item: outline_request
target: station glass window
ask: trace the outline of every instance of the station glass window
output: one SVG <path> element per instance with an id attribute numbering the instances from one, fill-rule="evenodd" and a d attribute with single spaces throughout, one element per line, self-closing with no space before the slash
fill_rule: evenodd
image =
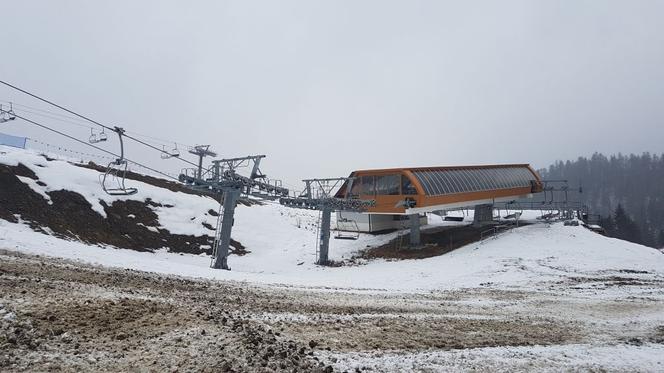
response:
<path id="1" fill-rule="evenodd" d="M 355 197 L 359 196 L 362 186 L 360 177 L 352 180 L 351 195 L 351 197 Z"/>
<path id="2" fill-rule="evenodd" d="M 409 178 L 404 175 L 401 175 L 401 186 L 402 194 L 405 195 L 417 195 L 417 191 L 415 186 L 413 184 Z"/>
<path id="3" fill-rule="evenodd" d="M 362 176 L 361 180 L 362 184 L 362 194 L 367 195 L 373 195 L 375 194 L 374 181 L 374 176 Z"/>
<path id="4" fill-rule="evenodd" d="M 400 180 L 399 175 L 383 175 L 381 176 L 376 176 L 375 179 L 376 194 L 381 195 L 400 195 Z"/>

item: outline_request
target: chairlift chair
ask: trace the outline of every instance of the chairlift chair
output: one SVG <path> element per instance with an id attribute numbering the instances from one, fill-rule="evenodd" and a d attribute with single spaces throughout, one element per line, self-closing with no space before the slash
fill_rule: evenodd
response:
<path id="1" fill-rule="evenodd" d="M 89 143 L 93 144 L 98 142 L 98 140 L 96 134 L 95 134 L 93 129 L 91 127 L 91 134 L 89 138 Z"/>
<path id="2" fill-rule="evenodd" d="M 109 163 L 101 181 L 102 189 L 108 194 L 113 196 L 132 195 L 138 192 L 138 188 L 128 187 L 125 186 L 126 173 L 128 165 L 126 160 L 118 158 L 114 161 Z"/>
<path id="3" fill-rule="evenodd" d="M 105 133 L 103 127 L 101 131 L 98 135 L 97 138 L 98 142 L 103 142 L 107 141 L 107 135 Z"/>
<path id="4" fill-rule="evenodd" d="M 95 134 L 94 130 L 95 129 L 91 128 L 91 134 L 89 138 L 89 143 L 93 144 L 107 141 L 107 136 L 104 131 L 102 128 L 102 130 L 99 134 Z"/>
<path id="5" fill-rule="evenodd" d="M 355 220 L 342 218 L 337 221 L 337 226 L 335 232 L 334 238 L 336 239 L 357 240 L 360 235 L 359 227 Z M 349 223 L 354 230 L 344 231 L 340 229 L 338 224 L 340 221 L 344 223 Z"/>
<path id="6" fill-rule="evenodd" d="M 4 110 L 2 106 L 2 104 L 0 104 L 0 123 L 4 123 L 13 120 L 15 120 L 15 114 L 13 110 L 13 103 L 10 102 L 10 106 L 9 110 Z"/>
<path id="7" fill-rule="evenodd" d="M 169 152 L 165 149 L 165 145 L 162 145 L 162 151 L 160 155 L 161 159 L 167 159 L 171 158 L 171 156 Z"/>
<path id="8" fill-rule="evenodd" d="M 504 219 L 513 219 L 518 220 L 522 214 L 523 210 L 518 202 L 513 201 L 513 202 L 505 204 L 505 214 Z M 509 204 L 510 205 L 515 205 L 517 206 L 512 208 L 513 212 L 510 212 Z M 519 211 L 516 210 L 521 210 Z"/>
<path id="9" fill-rule="evenodd" d="M 120 157 L 108 164 L 107 169 L 103 176 L 101 176 L 101 181 L 102 189 L 108 194 L 114 196 L 132 195 L 138 192 L 138 188 L 126 187 L 125 185 L 126 175 L 128 167 L 128 163 L 124 156 L 124 149 L 122 136 L 125 130 L 119 127 L 115 127 L 114 131 L 118 134 L 120 145 Z"/>
<path id="10" fill-rule="evenodd" d="M 161 155 L 160 155 L 162 159 L 167 159 L 176 157 L 180 157 L 180 153 L 176 143 L 174 148 L 170 151 L 166 151 L 165 145 L 162 145 L 162 150 Z"/>
<path id="11" fill-rule="evenodd" d="M 171 151 L 171 153 L 170 153 L 172 157 L 180 157 L 180 152 L 177 146 L 177 142 L 176 144 L 175 142 L 174 147 Z"/>

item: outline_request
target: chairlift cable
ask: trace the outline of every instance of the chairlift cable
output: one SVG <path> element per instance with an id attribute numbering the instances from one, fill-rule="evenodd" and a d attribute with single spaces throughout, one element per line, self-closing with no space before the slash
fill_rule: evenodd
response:
<path id="1" fill-rule="evenodd" d="M 85 128 L 96 128 L 91 125 L 73 121 L 63 118 L 68 118 L 70 117 L 57 116 L 53 113 L 49 113 L 47 114 L 42 112 L 36 111 L 33 109 L 27 109 L 19 107 L 14 110 L 17 111 L 31 114 L 36 115 L 50 119 L 77 126 Z M 23 106 L 18 104 L 15 103 L 16 106 Z"/>
<path id="2" fill-rule="evenodd" d="M 62 117 L 71 119 L 72 117 L 65 116 L 61 116 L 61 118 L 54 116 L 56 113 L 46 111 L 42 111 L 50 114 L 46 114 L 26 109 L 18 109 L 18 112 L 22 112 L 40 116 L 53 120 L 54 120 L 88 129 L 94 129 L 95 127 L 90 125 L 65 119 L 62 118 Z M 170 141 L 153 138 L 152 137 L 131 131 L 125 131 L 135 135 L 147 138 L 159 140 L 165 142 L 152 141 L 156 144 L 162 145 L 174 143 L 183 146 L 190 146 L 174 141 Z M 19 105 L 21 106 L 25 107 L 25 105 Z M 102 133 L 103 131 L 106 129 L 102 129 Z M 18 106 L 19 104 L 14 104 Z"/>
<path id="3" fill-rule="evenodd" d="M 82 121 L 76 117 L 66 115 L 51 111 L 38 108 L 14 102 L 15 101 L 0 100 L 3 103 L 12 103 L 16 106 L 23 107 L 17 110 L 42 116 L 55 120 L 62 121 L 62 122 L 87 128 L 93 128 L 90 125 L 82 123 Z M 160 145 L 171 144 L 171 143 L 190 148 L 194 146 L 180 142 L 148 135 L 133 131 L 126 130 L 126 133 L 152 140 Z M 60 117 L 60 118 L 53 117 L 55 116 Z"/>
<path id="4" fill-rule="evenodd" d="M 116 157 L 119 157 L 119 155 L 107 150 L 79 139 L 60 131 L 45 125 L 29 119 L 19 115 L 16 115 L 16 118 L 19 118 L 27 122 L 42 128 L 58 134 L 80 143 Z M 180 181 L 176 178 L 168 174 L 124 157 L 123 159 L 138 166 L 142 167 L 156 173 L 169 178 Z"/>
<path id="5" fill-rule="evenodd" d="M 8 103 L 12 103 L 16 106 L 24 108 L 20 110 L 28 111 L 24 109 L 34 110 L 35 111 L 46 114 L 60 117 L 64 119 L 72 120 L 81 122 L 87 122 L 76 117 L 41 108 L 26 105 L 13 101 L 4 100 L 0 100 L 0 102 Z"/>
<path id="6" fill-rule="evenodd" d="M 29 107 L 31 110 L 24 109 L 19 109 L 19 112 L 26 112 L 35 115 L 43 116 L 49 119 L 56 120 L 65 123 L 85 128 L 92 129 L 95 127 L 78 122 L 72 121 L 77 119 L 72 117 L 66 116 L 52 112 Z M 133 134 L 137 136 L 153 139 L 157 139 L 156 138 L 131 131 L 125 131 Z M 124 136 L 133 140 L 141 143 L 145 146 L 147 142 L 143 142 L 125 134 Z M 160 140 L 163 141 L 167 141 L 167 143 L 173 143 L 189 147 L 191 146 L 184 144 L 174 141 Z M 161 142 L 153 141 L 160 145 L 165 145 Z M 18 106 L 27 107 L 26 105 L 16 104 Z M 44 113 L 32 111 L 32 110 L 39 110 Z M 108 129 L 110 127 L 102 126 L 103 129 Z M 147 145 L 153 148 L 157 148 L 155 146 Z M 62 118 L 68 118 L 68 120 Z M 54 116 L 59 116 L 59 118 Z M 47 113 L 49 114 L 42 114 Z"/>
<path id="7" fill-rule="evenodd" d="M 64 107 L 46 99 L 34 94 L 15 86 L 0 79 L 0 83 L 34 98 L 58 108 L 71 114 L 95 124 L 101 127 L 117 133 L 116 128 L 110 127 L 92 119 Z M 160 149 L 134 137 L 124 134 L 123 135 L 128 138 L 149 147 L 161 153 L 164 151 Z M 198 164 L 189 161 L 183 158 L 177 157 L 173 157 L 191 165 L 198 167 Z"/>

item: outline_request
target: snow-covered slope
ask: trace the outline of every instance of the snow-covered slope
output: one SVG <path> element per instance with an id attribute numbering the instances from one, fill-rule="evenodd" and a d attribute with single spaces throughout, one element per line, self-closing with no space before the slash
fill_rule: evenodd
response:
<path id="1" fill-rule="evenodd" d="M 25 176 L 19 176 L 20 180 L 42 196 L 51 204 L 51 198 L 47 192 L 63 190 L 70 190 L 82 195 L 90 204 L 92 209 L 103 217 L 107 216 L 102 202 L 108 205 L 115 201 L 137 200 L 142 201 L 149 199 L 157 202 L 163 206 L 154 206 L 153 210 L 157 213 L 161 227 L 168 229 L 172 234 L 207 235 L 211 232 L 205 228 L 202 223 L 215 224 L 216 218 L 205 214 L 210 209 L 217 211 L 218 203 L 210 198 L 189 194 L 174 192 L 145 183 L 131 180 L 127 181 L 127 185 L 139 188 L 139 194 L 128 196 L 111 196 L 104 192 L 100 185 L 101 173 L 91 169 L 74 166 L 66 161 L 58 160 L 49 161 L 39 154 L 29 151 L 0 146 L 0 163 L 12 166 L 24 165 L 34 172 L 38 178 L 44 185 L 40 185 L 37 181 Z M 170 208 L 164 206 L 176 206 L 176 208 Z"/>
<path id="2" fill-rule="evenodd" d="M 507 287 L 531 286 L 538 283 L 588 276 L 607 275 L 629 272 L 649 276 L 664 276 L 664 255 L 654 249 L 598 235 L 580 227 L 568 227 L 561 224 L 535 224 L 504 233 L 494 239 L 464 247 L 446 255 L 420 260 L 389 261 L 375 260 L 364 265 L 330 268 L 315 266 L 315 230 L 316 212 L 288 209 L 273 203 L 260 206 L 238 207 L 232 237 L 243 244 L 250 253 L 241 257 L 231 256 L 229 260 L 232 272 L 209 269 L 210 257 L 203 255 L 175 254 L 162 250 L 155 253 L 148 253 L 94 246 L 33 232 L 27 225 L 0 220 L 0 248 L 12 249 L 30 253 L 62 257 L 105 265 L 189 276 L 290 285 L 295 286 L 410 291 L 426 291 L 445 288 L 486 286 Z M 139 188 L 139 194 L 129 197 L 109 197 L 102 192 L 98 183 L 98 172 L 73 166 L 64 162 L 47 162 L 36 154 L 3 148 L 0 163 L 16 165 L 20 162 L 30 167 L 47 186 L 43 187 L 26 178 L 20 179 L 42 194 L 63 187 L 81 193 L 94 206 L 103 210 L 98 200 L 109 202 L 117 198 L 151 199 L 161 204 L 175 206 L 157 211 L 160 223 L 167 229 L 185 234 L 208 234 L 202 226 L 202 221 L 214 225 L 214 217 L 204 215 L 210 209 L 216 210 L 218 203 L 208 198 L 172 192 L 137 182 L 130 183 Z M 394 233 L 380 236 L 362 235 L 358 241 L 331 240 L 331 259 L 341 259 L 369 245 L 379 245 L 395 237 Z"/>

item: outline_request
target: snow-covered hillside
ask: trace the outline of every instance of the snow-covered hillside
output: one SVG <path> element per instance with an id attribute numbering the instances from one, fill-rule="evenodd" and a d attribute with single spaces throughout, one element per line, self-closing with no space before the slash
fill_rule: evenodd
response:
<path id="1" fill-rule="evenodd" d="M 238 205 L 232 237 L 241 249 L 228 258 L 232 271 L 212 270 L 206 250 L 219 203 L 209 197 L 168 190 L 152 184 L 131 180 L 126 182 L 140 191 L 134 196 L 110 197 L 99 188 L 99 171 L 51 160 L 30 152 L 0 147 L 0 313 L 0 346 L 12 346 L 7 357 L 0 355 L 0 366 L 15 369 L 114 370 L 144 365 L 173 371 L 176 364 L 196 370 L 232 366 L 240 370 L 272 364 L 276 371 L 298 366 L 304 371 L 353 371 L 369 369 L 375 371 L 662 371 L 664 342 L 664 255 L 658 250 L 599 235 L 582 227 L 543 223 L 529 216 L 532 223 L 438 256 L 407 260 L 348 260 L 364 248 L 381 246 L 399 234 L 363 235 L 357 240 L 331 240 L 331 259 L 345 264 L 339 268 L 314 265 L 317 212 L 289 209 L 274 203 Z M 430 228 L 451 223 L 432 215 Z M 112 267 L 152 272 L 158 275 L 116 269 Z M 86 262 L 105 266 L 92 269 Z M 181 276 L 199 278 L 195 281 L 183 280 Z M 217 354 L 224 346 L 231 353 Z"/>
<path id="2" fill-rule="evenodd" d="M 55 256 L 111 266 L 189 276 L 312 287 L 415 291 L 490 285 L 500 287 L 528 286 L 563 278 L 627 272 L 653 276 L 664 276 L 664 255 L 654 249 L 598 235 L 580 227 L 538 223 L 501 234 L 497 238 L 464 247 L 446 255 L 426 259 L 395 261 L 374 260 L 365 264 L 332 268 L 315 266 L 315 232 L 316 212 L 289 209 L 273 203 L 263 205 L 241 206 L 236 210 L 233 238 L 243 244 L 250 254 L 228 258 L 232 271 L 210 270 L 210 256 L 173 253 L 166 247 L 154 253 L 119 249 L 101 245 L 92 245 L 35 232 L 19 217 L 15 223 L 0 219 L 0 247 L 43 255 Z M 105 214 L 104 206 L 118 200 L 133 199 L 143 201 L 149 198 L 158 204 L 154 209 L 160 225 L 153 229 L 166 229 L 172 233 L 187 235 L 210 235 L 203 223 L 214 226 L 215 219 L 208 210 L 217 210 L 219 204 L 210 198 L 170 191 L 137 181 L 127 182 L 140 190 L 137 195 L 111 198 L 100 189 L 97 171 L 74 166 L 64 161 L 46 161 L 43 157 L 28 151 L 1 148 L 0 163 L 16 166 L 20 163 L 31 169 L 38 177 L 40 184 L 28 177 L 18 178 L 49 201 L 49 192 L 65 189 L 80 193 L 101 216 Z M 331 240 L 331 260 L 349 258 L 355 251 L 385 243 L 397 235 L 393 233 L 379 236 L 363 235 L 357 241 Z"/>

